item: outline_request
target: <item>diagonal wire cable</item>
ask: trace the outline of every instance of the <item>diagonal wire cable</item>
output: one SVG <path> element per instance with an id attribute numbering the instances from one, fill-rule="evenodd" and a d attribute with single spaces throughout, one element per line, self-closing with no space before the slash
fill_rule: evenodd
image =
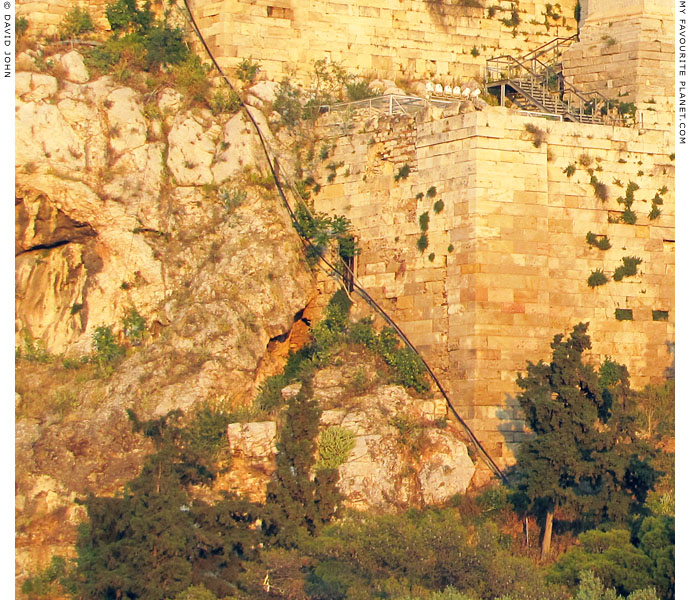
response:
<path id="1" fill-rule="evenodd" d="M 182 0 L 187 10 L 189 20 L 196 34 L 213 64 L 229 88 L 236 93 L 244 112 L 250 120 L 258 134 L 267 163 L 275 182 L 280 197 L 288 213 L 304 247 L 312 252 L 324 266 L 342 282 L 350 282 L 353 288 L 371 308 L 383 318 L 397 333 L 405 345 L 419 357 L 426 371 L 444 398 L 448 407 L 467 435 L 490 470 L 504 482 L 508 482 L 506 476 L 491 457 L 473 432 L 455 408 L 440 382 L 426 361 L 398 325 L 355 279 L 354 275 L 347 265 L 343 264 L 338 267 L 331 263 L 326 257 L 322 256 L 307 237 L 286 196 L 271 155 L 276 156 L 273 151 L 269 151 L 270 145 L 253 116 L 216 60 L 205 40 L 197 24 L 187 0 Z M 299 193 L 291 186 L 289 178 L 285 177 L 296 199 L 307 207 Z"/>

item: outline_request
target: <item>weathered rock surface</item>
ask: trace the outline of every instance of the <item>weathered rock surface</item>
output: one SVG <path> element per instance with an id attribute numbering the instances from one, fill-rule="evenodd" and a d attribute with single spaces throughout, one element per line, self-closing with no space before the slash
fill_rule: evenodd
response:
<path id="1" fill-rule="evenodd" d="M 368 393 L 352 396 L 348 391 L 348 369 L 329 367 L 318 372 L 314 379 L 314 396 L 325 409 L 320 419 L 321 430 L 334 426 L 342 427 L 355 433 L 355 444 L 347 459 L 339 468 L 339 489 L 345 496 L 347 505 L 358 509 L 402 507 L 441 504 L 456 494 L 466 492 L 476 469 L 467 452 L 463 437 L 454 428 L 445 426 L 445 401 L 414 398 L 402 387 L 394 385 L 380 386 Z M 234 423 L 228 427 L 228 440 L 232 454 L 244 460 L 244 466 L 263 472 L 263 476 L 250 479 L 234 478 L 231 484 L 238 490 L 259 499 L 275 467 L 276 441 L 276 423 L 270 422 Z M 298 392 L 301 384 L 297 383 L 283 388 L 283 395 L 287 400 Z"/>
<path id="2" fill-rule="evenodd" d="M 187 108 L 181 96 L 170 88 L 145 101 L 141 93 L 108 77 L 85 82 L 77 53 L 69 52 L 59 59 L 72 81 L 30 72 L 17 73 L 15 226 L 16 230 L 16 345 L 23 348 L 25 336 L 41 342 L 50 353 L 76 358 L 92 353 L 92 334 L 99 325 L 112 325 L 119 342 L 123 344 L 122 317 L 132 307 L 146 320 L 147 334 L 142 346 L 132 350 L 111 376 L 57 389 L 61 361 L 17 369 L 17 562 L 20 574 L 73 543 L 76 529 L 63 526 L 80 518 L 73 499 L 88 492 L 112 493 L 137 473 L 146 444 L 132 433 L 124 409 L 132 406 L 143 419 L 218 398 L 242 404 L 253 398 L 257 373 L 272 338 L 285 337 L 313 294 L 313 278 L 303 259 L 298 239 L 274 192 L 252 184 L 243 169 L 255 169 L 257 142 L 243 115 L 213 115 L 207 109 Z M 233 168 L 211 170 L 222 154 Z M 158 100 L 161 114 L 144 108 Z M 244 164 L 233 153 L 241 153 Z"/>

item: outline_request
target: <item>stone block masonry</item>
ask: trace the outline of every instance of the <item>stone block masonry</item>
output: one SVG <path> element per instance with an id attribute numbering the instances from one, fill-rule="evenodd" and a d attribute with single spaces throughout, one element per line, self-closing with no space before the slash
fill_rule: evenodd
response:
<path id="1" fill-rule="evenodd" d="M 381 117 L 348 137 L 334 137 L 335 149 L 329 160 L 345 163 L 332 183 L 325 183 L 315 200 L 316 210 L 344 214 L 351 219 L 363 250 L 357 265 L 357 279 L 396 320 L 437 373 L 462 415 L 498 462 L 507 463 L 526 434 L 515 401 L 517 372 L 525 370 L 526 360 L 548 359 L 554 334 L 567 333 L 580 321 L 589 322 L 593 346 L 591 359 L 598 362 L 609 356 L 628 365 L 636 388 L 661 379 L 672 360 L 667 345 L 674 337 L 674 170 L 672 138 L 665 132 L 548 121 L 500 108 L 489 108 L 436 120 L 426 117 Z M 629 181 L 638 184 L 632 207 L 638 218 L 634 225 L 617 222 L 623 209 L 616 199 L 625 195 Z M 612 274 L 625 256 L 639 256 L 643 261 L 634 277 L 613 282 Z M 587 232 L 608 236 L 612 247 L 604 252 L 586 243 Z M 416 245 L 422 234 L 418 218 L 428 212 L 428 247 L 421 253 Z M 600 268 L 611 280 L 601 287 L 588 287 L 588 276 Z M 663 191 L 660 217 L 649 220 L 653 197 Z M 538 148 L 526 127 L 530 123 L 544 131 L 544 140 Z M 606 185 L 607 200 L 596 198 L 591 177 Z M 632 320 L 616 320 L 616 309 L 631 309 Z M 394 176 L 407 163 L 410 175 L 396 182 Z M 326 181 L 325 167 L 318 180 Z M 569 177 L 569 164 L 576 169 Z"/>
<path id="2" fill-rule="evenodd" d="M 333 0 L 240 0 L 231 3 L 214 0 L 194 0 L 191 5 L 204 35 L 222 66 L 229 71 L 242 59 L 251 57 L 259 63 L 269 79 L 279 80 L 286 76 L 309 82 L 314 60 L 327 59 L 340 64 L 350 71 L 401 80 L 430 78 L 445 83 L 458 82 L 473 78 L 481 82 L 486 59 L 501 54 L 522 54 L 558 36 L 570 36 L 576 32 L 577 25 L 574 19 L 575 0 L 562 0 L 560 14 L 546 17 L 548 2 L 522 0 L 516 3 L 505 0 L 481 3 L 484 7 L 463 6 L 461 2 L 413 0 L 359 0 L 355 2 L 341 2 Z M 514 27 L 509 23 L 513 6 L 518 6 L 519 23 Z"/>
<path id="3" fill-rule="evenodd" d="M 623 102 L 634 102 L 639 110 L 637 119 L 643 127 L 650 128 L 666 127 L 672 129 L 674 90 L 674 17 L 672 0 L 620 0 L 611 2 L 599 2 L 589 8 L 582 24 L 579 43 L 566 50 L 563 59 L 563 73 L 568 81 L 578 88 L 587 91 L 597 91 L 610 98 L 617 98 Z"/>

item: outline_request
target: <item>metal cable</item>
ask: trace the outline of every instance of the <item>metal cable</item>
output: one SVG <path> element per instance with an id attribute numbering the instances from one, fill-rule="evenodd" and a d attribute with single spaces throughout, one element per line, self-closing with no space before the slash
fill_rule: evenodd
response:
<path id="1" fill-rule="evenodd" d="M 436 385 L 445 400 L 448 407 L 474 445 L 480 455 L 493 473 L 497 475 L 503 482 L 507 481 L 506 476 L 490 456 L 470 428 L 456 410 L 440 382 L 426 361 L 398 325 L 355 279 L 354 275 L 347 265 L 342 264 L 342 271 L 323 256 L 306 236 L 295 214 L 288 201 L 277 173 L 269 149 L 270 145 L 264 136 L 256 121 L 216 60 L 199 29 L 187 0 L 183 0 L 188 13 L 189 19 L 196 34 L 213 64 L 229 87 L 238 97 L 242 108 L 252 123 L 259 137 L 267 163 L 275 182 L 277 190 L 304 247 L 311 250 L 313 254 L 342 282 L 349 281 L 363 300 L 393 328 L 407 347 L 419 357 L 426 371 Z M 304 201 L 291 185 L 288 177 L 286 177 L 295 197 L 308 209 Z"/>

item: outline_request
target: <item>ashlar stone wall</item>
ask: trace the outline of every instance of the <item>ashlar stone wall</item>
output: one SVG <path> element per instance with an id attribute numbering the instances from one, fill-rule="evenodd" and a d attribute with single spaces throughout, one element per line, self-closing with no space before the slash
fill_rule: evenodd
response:
<path id="1" fill-rule="evenodd" d="M 570 47 L 563 55 L 563 71 L 568 81 L 578 88 L 587 91 L 595 90 L 610 98 L 617 98 L 624 102 L 634 102 L 639 110 L 637 119 L 643 127 L 653 128 L 672 126 L 674 94 L 674 17 L 672 0 L 614 0 L 605 2 L 592 3 L 583 19 L 579 43 Z"/>
<path id="2" fill-rule="evenodd" d="M 279 80 L 288 75 L 297 79 L 308 80 L 315 60 L 326 59 L 339 63 L 350 71 L 389 78 L 412 79 L 432 78 L 448 83 L 469 78 L 481 80 L 486 59 L 500 54 L 513 53 L 520 55 L 557 36 L 569 36 L 577 32 L 574 17 L 575 0 L 561 0 L 547 17 L 546 1 L 534 0 L 479 2 L 483 7 L 465 6 L 473 3 L 447 0 L 359 0 L 355 2 L 339 0 L 240 0 L 233 2 L 211 0 L 194 0 L 192 7 L 204 35 L 223 67 L 230 68 L 246 57 L 260 62 L 265 74 L 271 79 Z M 517 7 L 519 23 L 514 27 L 501 21 L 511 21 L 513 5 Z"/>
<path id="3" fill-rule="evenodd" d="M 672 360 L 668 345 L 674 334 L 674 182 L 673 141 L 671 132 L 566 123 L 524 116 L 508 109 L 487 107 L 481 111 L 435 119 L 431 116 L 375 118 L 347 136 L 335 136 L 336 149 L 326 162 L 341 164 L 332 183 L 326 183 L 327 168 L 322 171 L 323 188 L 314 201 L 317 210 L 345 214 L 352 220 L 362 248 L 357 267 L 357 279 L 388 310 L 436 371 L 458 409 L 494 457 L 507 462 L 525 434 L 515 400 L 517 371 L 524 371 L 527 360 L 548 359 L 554 334 L 567 333 L 580 321 L 589 322 L 593 343 L 592 360 L 600 361 L 609 356 L 629 366 L 635 387 L 660 380 Z M 638 184 L 632 207 L 638 217 L 635 225 L 617 222 L 623 209 L 616 199 L 625 195 L 629 181 Z M 638 275 L 615 282 L 610 277 L 625 255 L 642 258 Z M 590 246 L 585 239 L 588 232 L 608 236 L 612 247 L 605 251 Z M 419 217 L 428 212 L 428 247 L 421 253 L 416 245 L 421 235 Z M 601 287 L 589 288 L 587 281 L 593 270 L 601 268 L 611 281 Z M 591 176 L 606 185 L 607 201 L 595 197 Z M 656 193 L 662 198 L 661 215 L 652 221 L 648 216 Z M 632 310 L 632 320 L 616 320 L 616 309 Z M 527 125 L 541 130 L 543 139 L 539 145 Z M 407 178 L 396 178 L 404 164 L 411 169 Z"/>

